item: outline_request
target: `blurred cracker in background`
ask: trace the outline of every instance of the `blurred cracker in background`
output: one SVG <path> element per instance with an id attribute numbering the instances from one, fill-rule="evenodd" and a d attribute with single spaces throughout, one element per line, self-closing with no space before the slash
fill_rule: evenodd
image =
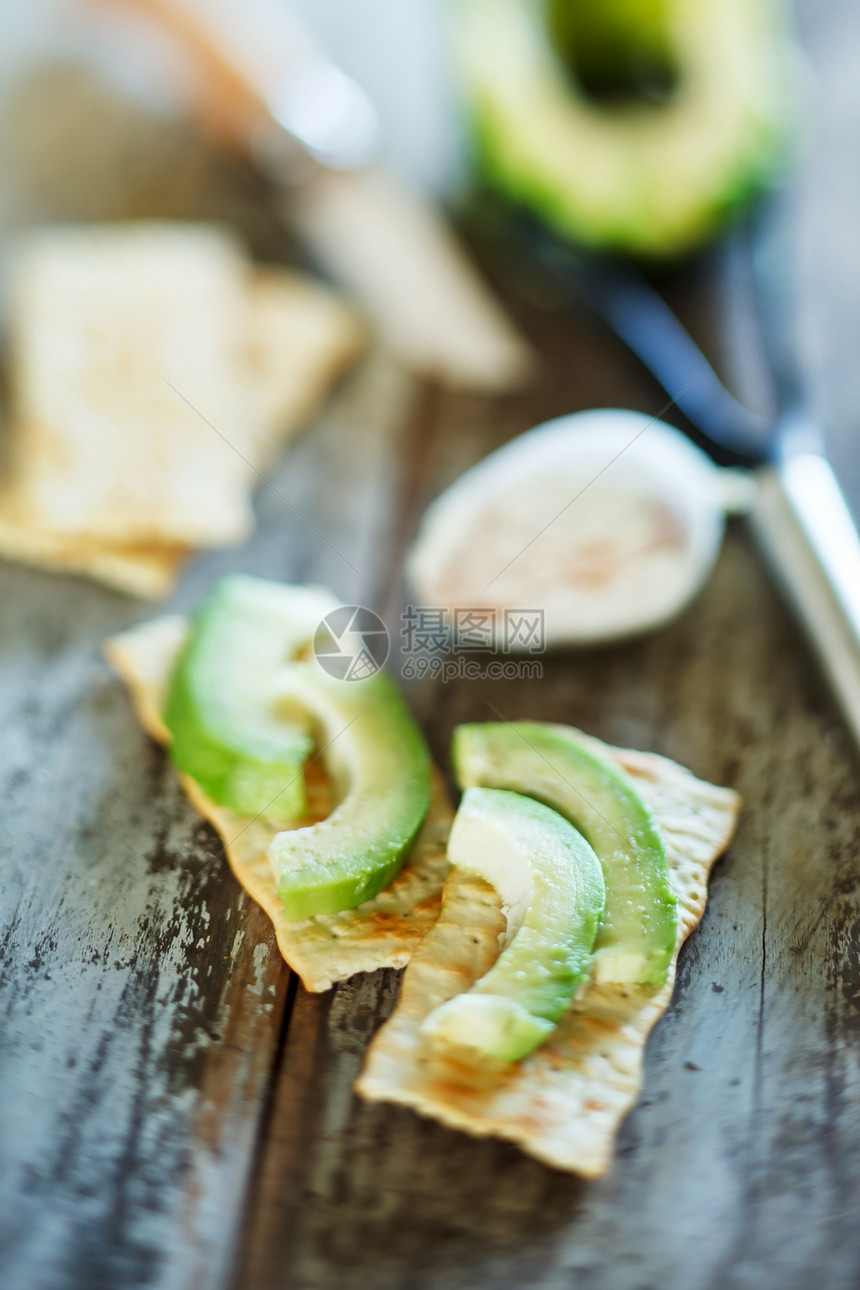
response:
<path id="1" fill-rule="evenodd" d="M 250 495 L 277 449 L 303 424 L 331 383 L 360 352 L 364 333 L 355 316 L 328 290 L 294 272 L 272 268 L 254 271 L 231 235 L 210 226 L 189 223 L 128 222 L 107 226 L 60 227 L 29 234 L 17 256 L 10 310 L 11 401 L 10 460 L 0 498 L 0 550 L 15 558 L 89 574 L 135 594 L 160 596 L 171 588 L 190 549 L 244 541 L 254 527 Z"/>
<path id="2" fill-rule="evenodd" d="M 334 379 L 354 360 L 366 341 L 358 319 L 336 296 L 304 275 L 278 267 L 258 269 L 247 263 L 238 241 L 264 260 L 300 258 L 278 215 L 269 183 L 239 154 L 222 153 L 169 105 L 162 81 L 172 73 L 162 49 L 142 50 L 138 66 L 119 58 L 110 34 L 89 28 L 65 6 L 46 0 L 15 15 L 0 60 L 0 228 L 9 235 L 35 225 L 145 220 L 212 222 L 224 230 L 128 226 L 49 233 L 41 245 L 62 277 L 82 240 L 92 247 L 95 271 L 65 313 L 51 298 L 51 283 L 27 285 L 26 263 L 15 266 L 18 238 L 8 237 L 2 274 L 19 282 L 4 310 L 6 384 L 13 388 L 0 437 L 0 552 L 15 560 L 88 575 L 134 595 L 157 598 L 170 594 L 195 544 L 239 541 L 251 528 L 250 494 L 261 470 L 310 416 Z M 198 396 L 235 452 L 160 379 L 153 380 L 159 355 L 177 367 L 175 386 L 195 403 L 181 355 L 166 339 L 184 316 L 198 362 Z M 148 279 L 175 234 L 190 262 L 166 277 L 159 302 Z M 41 317 L 24 324 L 19 293 L 33 289 Z M 143 404 L 128 399 L 131 383 L 145 376 L 150 387 Z M 193 302 L 187 293 L 192 261 L 198 265 L 198 292 Z M 40 356 L 25 374 L 21 353 L 35 346 Z M 202 357 L 199 320 L 209 337 L 207 358 Z M 121 283 L 110 247 L 128 270 Z M 57 382 L 51 353 L 69 378 Z M 208 503 L 195 475 L 210 479 Z M 37 259 L 40 234 L 25 237 Z"/>

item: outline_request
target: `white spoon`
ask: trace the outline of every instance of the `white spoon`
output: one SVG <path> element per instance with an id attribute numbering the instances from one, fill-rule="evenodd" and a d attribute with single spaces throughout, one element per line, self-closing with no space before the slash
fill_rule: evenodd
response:
<path id="1" fill-rule="evenodd" d="M 406 566 L 419 604 L 448 610 L 452 620 L 456 610 L 494 610 L 495 646 L 503 648 L 505 611 L 543 610 L 545 645 L 589 645 L 622 639 L 655 629 L 682 612 L 707 580 L 720 549 L 726 512 L 745 509 L 753 498 L 752 476 L 718 467 L 674 427 L 632 411 L 604 409 L 572 414 L 544 424 L 519 437 L 471 468 L 428 508 Z"/>

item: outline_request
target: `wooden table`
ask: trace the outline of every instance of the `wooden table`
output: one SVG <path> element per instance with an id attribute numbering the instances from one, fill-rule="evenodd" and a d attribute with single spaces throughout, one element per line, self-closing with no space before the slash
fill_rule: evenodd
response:
<path id="1" fill-rule="evenodd" d="M 543 681 L 462 683 L 412 689 L 411 696 L 442 762 L 453 725 L 489 716 L 488 700 L 506 716 L 571 721 L 614 743 L 658 750 L 743 793 L 747 803 L 737 841 L 715 871 L 705 921 L 683 952 L 674 1004 L 649 1044 L 644 1098 L 624 1127 L 612 1177 L 593 1185 L 548 1170 L 503 1143 L 473 1141 L 396 1108 L 363 1105 L 350 1093 L 367 1041 L 395 1002 L 398 975 L 379 971 L 316 997 L 295 988 L 264 918 L 219 862 L 188 888 L 220 846 L 185 800 L 164 757 L 138 730 L 125 695 L 98 658 L 104 637 L 146 616 L 141 606 L 88 584 L 3 565 L 0 571 L 0 801 L 3 805 L 0 982 L 0 1278 L 4 1290 L 80 1290 L 234 1286 L 236 1290 L 561 1290 L 724 1290 L 727 1286 L 838 1289 L 860 1285 L 860 1069 L 860 773 L 837 714 L 743 527 L 732 529 L 711 586 L 679 623 L 640 644 L 546 660 Z M 531 423 L 566 410 L 608 403 L 656 411 L 663 400 L 631 360 L 587 318 L 531 313 L 523 318 L 547 358 L 546 379 L 525 397 L 487 402 L 413 384 L 378 355 L 365 364 L 272 475 L 275 488 L 312 518 L 333 545 L 325 547 L 272 490 L 260 491 L 258 534 L 245 550 L 197 561 L 175 603 L 188 608 L 222 570 L 240 568 L 283 579 L 325 581 L 346 598 L 378 607 L 395 629 L 401 604 L 400 558 L 425 502 L 463 468 Z M 824 130 L 799 196 L 806 357 L 836 457 L 854 502 L 860 507 L 856 357 L 860 335 L 860 238 L 860 195 L 842 186 L 843 131 L 855 150 L 860 114 L 849 52 L 860 49 L 860 25 L 845 0 L 808 13 L 812 60 L 833 72 L 817 102 Z M 715 288 L 692 278 L 678 287 L 684 312 L 703 329 Z"/>

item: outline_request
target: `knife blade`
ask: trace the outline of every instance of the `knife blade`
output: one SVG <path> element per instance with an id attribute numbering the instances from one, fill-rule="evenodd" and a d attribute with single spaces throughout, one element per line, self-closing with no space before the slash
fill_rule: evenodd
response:
<path id="1" fill-rule="evenodd" d="M 810 407 L 798 358 L 795 292 L 791 194 L 786 192 L 763 207 L 751 227 L 750 246 L 737 245 L 752 274 L 752 297 L 768 374 L 774 388 L 776 413 L 768 417 L 741 404 L 728 390 L 700 348 L 648 279 L 631 264 L 562 246 L 528 222 L 523 233 L 535 258 L 573 297 L 586 302 L 641 360 L 688 420 L 701 445 L 720 463 L 753 468 L 756 486 L 749 520 L 767 561 L 807 633 L 839 701 L 850 730 L 860 745 L 860 537 L 826 454 L 824 439 Z"/>
<path id="2" fill-rule="evenodd" d="M 758 497 L 749 520 L 773 572 L 804 629 L 837 698 L 852 735 L 860 747 L 860 535 L 827 456 L 823 433 L 812 411 L 802 375 L 796 333 L 797 304 L 795 279 L 790 267 L 794 262 L 790 193 L 785 193 L 764 211 L 753 232 L 752 271 L 762 340 L 777 399 L 778 411 L 772 460 L 758 471 Z"/>
<path id="3" fill-rule="evenodd" d="M 860 540 L 837 481 L 825 456 L 818 452 L 792 451 L 774 466 L 760 469 L 758 495 L 749 520 L 771 568 L 807 634 L 835 694 L 852 735 L 860 747 Z"/>
<path id="4" fill-rule="evenodd" d="M 90 7 L 132 11 L 149 19 L 181 48 L 193 72 L 187 79 L 187 96 L 198 118 L 218 140 L 248 152 L 283 191 L 282 214 L 297 228 L 313 259 L 356 296 L 377 328 L 383 342 L 406 366 L 460 387 L 502 392 L 522 386 L 536 370 L 535 356 L 479 276 L 448 226 L 430 205 L 375 162 L 376 124 L 374 108 L 360 87 L 336 67 L 289 12 L 270 0 L 145 0 L 90 0 Z"/>

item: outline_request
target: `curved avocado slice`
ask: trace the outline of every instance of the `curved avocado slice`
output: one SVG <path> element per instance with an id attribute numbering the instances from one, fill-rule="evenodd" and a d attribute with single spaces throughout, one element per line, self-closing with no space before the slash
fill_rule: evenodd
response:
<path id="1" fill-rule="evenodd" d="M 528 208 L 559 235 L 587 245 L 650 257 L 680 256 L 718 231 L 739 205 L 771 185 L 786 160 L 795 60 L 781 0 L 516 0 L 458 0 L 453 8 L 456 41 L 481 170 L 488 183 L 517 206 Z"/>
<path id="2" fill-rule="evenodd" d="M 512 790 L 535 798 L 565 816 L 588 840 L 602 864 L 606 888 L 606 904 L 595 948 L 595 981 L 660 985 L 665 983 L 677 936 L 676 900 L 669 884 L 668 860 L 662 836 L 651 812 L 629 777 L 572 733 L 536 722 L 466 724 L 455 729 L 452 751 L 456 777 L 463 788 L 479 785 Z"/>
<path id="3" fill-rule="evenodd" d="M 429 808 L 431 784 L 430 756 L 425 741 L 392 680 L 381 670 L 363 680 L 337 680 L 324 672 L 315 658 L 291 668 L 284 693 L 313 714 L 320 754 L 334 781 L 340 802 L 331 815 L 317 824 L 277 834 L 270 848 L 270 858 L 288 919 L 296 919 L 348 909 L 371 899 L 397 875 Z"/>
<path id="4" fill-rule="evenodd" d="M 222 580 L 201 606 L 171 679 L 164 718 L 171 735 L 170 755 L 176 766 L 196 780 L 213 800 L 242 814 L 285 821 L 307 815 L 302 766 L 314 748 L 310 717 L 298 710 L 286 714 L 276 701 L 279 675 L 312 640 L 320 620 L 338 604 L 328 593 L 316 588 L 291 587 L 245 576 L 231 576 Z"/>
<path id="5" fill-rule="evenodd" d="M 605 897 L 604 880 L 598 857 L 579 832 L 561 815 L 529 797 L 498 789 L 467 788 L 449 838 L 448 853 L 451 864 L 479 875 L 496 888 L 508 910 L 508 942 L 493 967 L 465 993 L 456 996 L 430 1013 L 421 1026 L 424 1035 L 484 1057 L 508 1061 L 521 1059 L 547 1039 L 588 975 Z"/>

